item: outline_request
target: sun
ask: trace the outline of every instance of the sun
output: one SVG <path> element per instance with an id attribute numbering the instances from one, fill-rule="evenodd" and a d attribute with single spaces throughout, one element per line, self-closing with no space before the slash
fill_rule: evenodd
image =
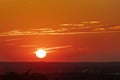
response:
<path id="1" fill-rule="evenodd" d="M 37 57 L 40 58 L 44 58 L 46 55 L 46 51 L 42 49 L 40 49 L 35 52 Z"/>

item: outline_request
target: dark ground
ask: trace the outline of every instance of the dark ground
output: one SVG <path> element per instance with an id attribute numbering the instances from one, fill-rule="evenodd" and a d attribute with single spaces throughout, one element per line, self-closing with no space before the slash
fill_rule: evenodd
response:
<path id="1" fill-rule="evenodd" d="M 0 63 L 0 67 L 2 71 L 3 68 L 4 73 L 0 72 L 2 73 L 0 76 L 0 80 L 120 80 L 120 63 Z"/>

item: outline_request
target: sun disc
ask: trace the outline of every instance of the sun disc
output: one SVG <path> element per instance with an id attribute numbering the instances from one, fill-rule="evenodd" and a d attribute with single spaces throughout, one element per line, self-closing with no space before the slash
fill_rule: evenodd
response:
<path id="1" fill-rule="evenodd" d="M 41 49 L 40 49 L 35 52 L 37 57 L 40 58 L 44 58 L 46 55 L 46 51 Z"/>

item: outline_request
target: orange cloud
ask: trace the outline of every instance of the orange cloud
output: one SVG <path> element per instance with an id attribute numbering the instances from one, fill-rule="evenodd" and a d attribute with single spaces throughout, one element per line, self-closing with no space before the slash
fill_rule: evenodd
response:
<path id="1" fill-rule="evenodd" d="M 91 21 L 88 23 L 93 24 L 98 24 L 102 22 L 98 21 Z"/>
<path id="2" fill-rule="evenodd" d="M 108 29 L 115 30 L 120 30 L 120 26 L 113 26 Z"/>
<path id="3" fill-rule="evenodd" d="M 39 45 L 21 45 L 18 47 L 39 47 Z"/>
<path id="4" fill-rule="evenodd" d="M 55 47 L 47 48 L 44 50 L 50 50 L 59 49 L 72 47 L 72 45 L 67 45 L 65 46 L 61 46 Z"/>
<path id="5" fill-rule="evenodd" d="M 97 28 L 92 30 L 99 31 L 103 31 L 108 30 L 102 27 L 101 28 Z"/>
<path id="6" fill-rule="evenodd" d="M 57 25 L 53 27 L 52 26 L 49 28 L 39 28 L 27 29 L 23 31 L 19 30 L 15 29 L 17 30 L 13 30 L 6 32 L 0 33 L 0 36 L 14 36 L 29 35 L 69 35 L 82 34 L 97 33 L 103 33 L 116 32 L 120 32 L 120 26 L 118 25 L 119 26 L 104 25 L 104 23 L 101 27 L 101 25 L 97 25 L 96 23 L 101 23 L 98 21 L 91 21 L 87 23 L 92 23 L 92 25 L 88 24 L 83 23 L 85 24 L 62 24 L 61 26 L 57 26 Z M 68 26 L 70 27 L 65 27 Z"/>

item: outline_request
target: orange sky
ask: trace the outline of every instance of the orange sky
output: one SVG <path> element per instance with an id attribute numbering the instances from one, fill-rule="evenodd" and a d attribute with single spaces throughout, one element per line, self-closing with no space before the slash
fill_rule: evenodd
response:
<path id="1" fill-rule="evenodd" d="M 119 11 L 120 4 L 119 6 L 120 1 L 118 0 L 1 0 L 0 3 L 0 57 L 0 61 L 41 61 L 34 54 L 35 51 L 39 48 L 50 48 L 55 47 L 68 46 L 70 45 L 71 47 L 53 50 L 52 50 L 48 53 L 47 57 L 43 59 L 43 61 L 54 62 L 58 61 L 69 62 L 79 62 L 83 61 L 92 62 L 100 61 L 98 62 L 113 61 L 120 61 L 120 36 L 119 38 L 120 32 L 120 9 Z"/>

